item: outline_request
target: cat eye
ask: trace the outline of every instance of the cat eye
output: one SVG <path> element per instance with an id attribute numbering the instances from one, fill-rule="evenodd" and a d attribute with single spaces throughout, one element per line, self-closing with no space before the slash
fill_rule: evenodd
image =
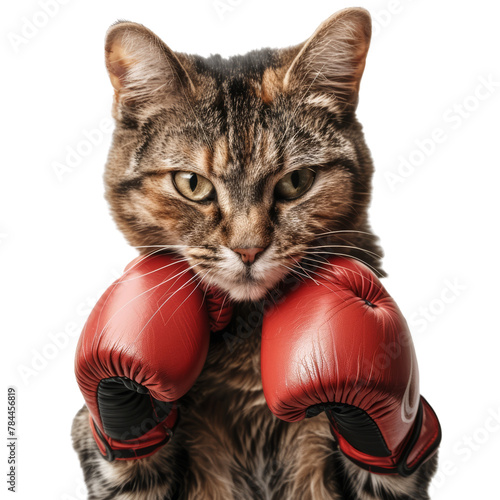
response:
<path id="1" fill-rule="evenodd" d="M 173 181 L 174 179 L 174 184 L 179 193 L 190 200 L 199 202 L 204 201 L 213 200 L 215 197 L 215 189 L 213 185 L 209 180 L 202 176 L 193 172 L 183 171 L 174 172 Z"/>
<path id="2" fill-rule="evenodd" d="M 275 188 L 275 195 L 278 199 L 291 200 L 298 198 L 308 191 L 312 185 L 315 178 L 315 171 L 309 168 L 305 168 L 301 169 L 295 170 L 285 175 L 277 184 Z"/>

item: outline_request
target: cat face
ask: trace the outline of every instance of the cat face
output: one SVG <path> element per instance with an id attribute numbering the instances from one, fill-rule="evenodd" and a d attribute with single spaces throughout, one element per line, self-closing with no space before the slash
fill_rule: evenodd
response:
<path id="1" fill-rule="evenodd" d="M 354 114 L 370 36 L 370 19 L 363 9 L 349 9 L 336 14 L 322 24 L 308 41 L 288 49 L 258 51 L 225 60 L 217 56 L 206 58 L 172 52 L 159 38 L 142 26 L 128 22 L 115 24 L 108 32 L 106 44 L 106 63 L 115 92 L 114 113 L 117 124 L 105 174 L 106 194 L 116 221 L 130 242 L 144 253 L 164 250 L 174 251 L 187 260 L 199 278 L 228 292 L 234 300 L 259 300 L 289 273 L 302 274 L 324 260 L 326 254 L 362 252 L 362 258 L 377 266 L 366 218 L 372 170 L 370 157 Z"/>

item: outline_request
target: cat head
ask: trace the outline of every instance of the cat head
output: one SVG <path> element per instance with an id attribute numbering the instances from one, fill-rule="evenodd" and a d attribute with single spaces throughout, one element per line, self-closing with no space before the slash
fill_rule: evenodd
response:
<path id="1" fill-rule="evenodd" d="M 105 173 L 106 193 L 114 218 L 130 243 L 145 253 L 172 250 L 187 260 L 199 278 L 224 290 L 235 300 L 258 300 L 290 273 L 300 275 L 323 262 L 327 254 L 351 254 L 378 269 L 377 247 L 366 221 L 373 167 L 355 111 L 371 33 L 370 15 L 363 9 L 344 9 L 326 20 L 306 42 L 287 49 L 265 49 L 226 59 L 216 55 L 208 58 L 174 52 L 148 29 L 135 23 L 119 22 L 109 29 L 105 43 L 106 64 L 115 93 L 113 109 L 116 127 Z"/>

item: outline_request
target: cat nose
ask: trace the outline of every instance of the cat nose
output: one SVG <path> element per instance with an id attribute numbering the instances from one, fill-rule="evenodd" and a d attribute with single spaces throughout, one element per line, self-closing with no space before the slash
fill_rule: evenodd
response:
<path id="1" fill-rule="evenodd" d="M 265 248 L 256 247 L 254 248 L 233 248 L 232 250 L 240 255 L 243 262 L 243 263 L 248 264 L 252 264 L 255 260 L 257 255 L 265 250 Z"/>

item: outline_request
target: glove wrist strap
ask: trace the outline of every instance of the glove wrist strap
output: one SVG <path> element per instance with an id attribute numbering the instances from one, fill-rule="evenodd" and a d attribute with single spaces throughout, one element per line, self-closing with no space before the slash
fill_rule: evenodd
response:
<path id="1" fill-rule="evenodd" d="M 105 459 L 110 462 L 117 460 L 130 460 L 144 458 L 151 455 L 161 447 L 168 443 L 172 437 L 177 421 L 178 412 L 176 407 L 174 406 L 166 419 L 138 439 L 126 441 L 119 441 L 106 437 L 90 415 L 90 424 L 93 435 L 99 450 Z"/>
<path id="2" fill-rule="evenodd" d="M 360 467 L 372 473 L 381 474 L 391 474 L 406 477 L 412 474 L 420 465 L 434 454 L 440 444 L 441 432 L 438 420 L 434 412 L 422 396 L 410 436 L 398 456 L 388 457 L 379 457 L 369 456 L 360 451 L 355 449 L 335 430 L 334 426 L 330 427 L 336 437 L 340 448 L 348 459 Z"/>

